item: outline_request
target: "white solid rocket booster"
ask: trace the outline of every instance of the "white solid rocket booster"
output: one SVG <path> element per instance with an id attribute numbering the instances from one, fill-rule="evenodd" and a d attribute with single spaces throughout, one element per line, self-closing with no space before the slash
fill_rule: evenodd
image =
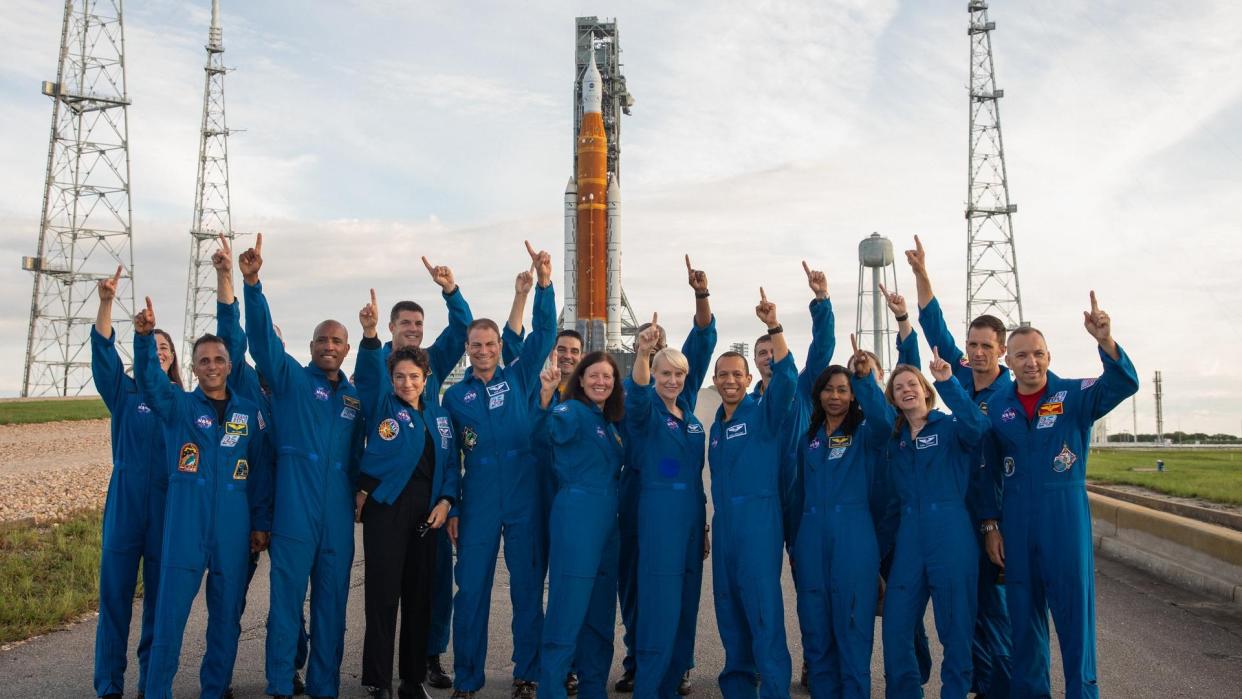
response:
<path id="1" fill-rule="evenodd" d="M 607 192 L 607 242 L 606 246 L 607 262 L 607 302 L 606 350 L 611 351 L 620 351 L 622 347 L 621 314 L 621 246 L 620 199 L 619 186 L 615 177 L 610 180 Z"/>
<path id="2" fill-rule="evenodd" d="M 576 234 L 577 204 L 577 187 L 575 179 L 572 175 L 568 181 L 564 194 L 564 244 L 565 276 L 562 329 L 574 329 L 577 318 L 577 257 Z"/>

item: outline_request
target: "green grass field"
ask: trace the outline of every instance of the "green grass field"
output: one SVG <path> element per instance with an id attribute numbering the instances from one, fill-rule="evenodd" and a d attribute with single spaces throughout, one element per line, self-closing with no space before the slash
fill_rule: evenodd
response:
<path id="1" fill-rule="evenodd" d="M 25 401 L 8 401 L 0 402 L 0 424 L 27 424 L 69 420 L 84 420 L 108 418 L 110 414 L 100 398 L 93 399 L 73 400 L 56 399 Z"/>
<path id="2" fill-rule="evenodd" d="M 7 643 L 49 631 L 97 607 L 102 511 L 85 511 L 55 525 L 10 524 L 0 527 L 0 643 Z"/>
<path id="3" fill-rule="evenodd" d="M 1199 498 L 1216 502 L 1242 505 L 1242 450 L 1130 450 L 1093 450 L 1090 456 L 1087 474 L 1087 479 L 1103 482 L 1141 486 L 1172 495 Z M 1165 472 L 1137 472 L 1133 469 L 1154 469 L 1157 458 L 1165 461 Z"/>

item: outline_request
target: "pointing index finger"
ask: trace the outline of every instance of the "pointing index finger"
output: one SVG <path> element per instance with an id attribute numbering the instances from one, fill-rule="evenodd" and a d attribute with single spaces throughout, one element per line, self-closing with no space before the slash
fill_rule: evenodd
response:
<path id="1" fill-rule="evenodd" d="M 854 355 L 856 355 L 859 353 L 859 349 L 856 336 L 853 332 L 850 335 L 850 340 Z"/>
<path id="2" fill-rule="evenodd" d="M 112 280 L 114 284 L 119 283 L 119 280 L 121 277 L 123 269 L 123 265 L 118 265 L 116 271 Z"/>
<path id="3" fill-rule="evenodd" d="M 923 253 L 924 250 L 919 237 L 917 234 L 914 237 L 916 249 L 919 253 Z"/>
<path id="4" fill-rule="evenodd" d="M 809 279 L 812 275 L 812 271 L 809 267 L 808 263 L 804 260 L 802 260 L 802 266 Z"/>
<path id="5" fill-rule="evenodd" d="M 1100 311 L 1096 295 L 1094 290 L 1090 290 L 1090 295 L 1091 311 L 1093 315 L 1098 313 Z"/>
<path id="6" fill-rule="evenodd" d="M 256 234 L 256 242 L 254 248 L 255 252 L 261 255 L 263 239 L 263 235 L 261 232 Z"/>
<path id="7" fill-rule="evenodd" d="M 763 287 L 760 287 L 761 302 L 763 303 L 767 303 L 767 299 L 766 294 Z"/>
<path id="8" fill-rule="evenodd" d="M 891 296 L 884 285 L 881 282 L 878 286 L 880 290 L 885 297 L 887 297 Z"/>
<path id="9" fill-rule="evenodd" d="M 426 256 L 421 256 L 421 259 L 427 270 L 434 275 L 435 270 L 433 266 L 429 261 Z"/>
<path id="10" fill-rule="evenodd" d="M 153 307 L 153 303 L 151 297 L 147 296 L 146 295 L 145 300 L 146 308 L 147 312 L 154 316 Z"/>
<path id="11" fill-rule="evenodd" d="M 538 253 L 532 246 L 529 241 L 524 241 L 528 253 L 534 260 L 538 261 Z"/>
<path id="12" fill-rule="evenodd" d="M 658 312 L 653 312 L 653 316 L 652 318 L 651 325 L 654 327 L 658 327 Z"/>
<path id="13" fill-rule="evenodd" d="M 685 254 L 685 262 L 688 272 L 693 273 L 693 268 L 688 254 Z"/>
<path id="14" fill-rule="evenodd" d="M 377 297 L 375 289 L 371 288 L 370 290 L 371 306 L 377 309 L 378 308 Z"/>
<path id="15" fill-rule="evenodd" d="M 933 346 L 932 348 L 933 358 L 934 362 L 938 363 L 942 361 L 940 356 L 938 352 L 938 346 Z"/>

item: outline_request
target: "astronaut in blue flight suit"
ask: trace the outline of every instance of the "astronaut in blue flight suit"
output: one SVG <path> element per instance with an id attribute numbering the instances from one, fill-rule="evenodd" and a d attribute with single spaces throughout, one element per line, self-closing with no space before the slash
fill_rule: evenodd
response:
<path id="1" fill-rule="evenodd" d="M 339 695 L 346 611 L 354 549 L 354 495 L 364 422 L 358 393 L 340 368 L 350 349 L 346 328 L 336 320 L 325 320 L 316 327 L 310 343 L 311 364 L 304 366 L 284 351 L 284 344 L 276 334 L 258 273 L 262 266 L 262 234 L 254 247 L 239 255 L 238 264 L 243 275 L 247 337 L 256 369 L 267 381 L 272 391 L 272 404 L 278 425 L 275 510 L 271 544 L 271 598 L 267 628 L 266 657 L 267 693 L 277 697 L 291 695 L 300 612 L 310 584 L 310 650 L 305 689 L 312 696 L 330 697 Z"/>
<path id="2" fill-rule="evenodd" d="M 619 477 L 625 455 L 624 440 L 618 426 L 625 410 L 616 363 L 606 352 L 592 352 L 582 359 L 569 381 L 569 397 L 553 407 L 552 400 L 562 381 L 555 365 L 541 372 L 536 431 L 539 439 L 551 448 L 558 487 L 549 519 L 551 536 L 547 614 L 542 632 L 540 696 L 559 699 L 566 696 L 564 680 L 575 658 L 584 679 L 604 674 L 611 659 L 616 611 L 615 582 L 599 572 L 610 565 L 603 559 L 617 556 L 617 549 L 609 543 L 616 539 Z M 584 699 L 604 699 L 606 685 L 583 682 L 578 693 Z M 598 630 L 590 621 L 601 609 L 611 622 Z M 602 672 L 591 666 L 597 661 L 607 661 Z"/>
<path id="3" fill-rule="evenodd" d="M 1094 291 L 1090 292 L 1091 310 L 1084 312 L 1084 326 L 1097 343 L 1104 370 L 1099 378 L 1063 379 L 1048 371 L 1051 356 L 1041 332 L 1028 326 L 1009 333 L 1006 362 L 1015 374 L 1014 386 L 996 394 L 988 409 L 992 428 L 991 442 L 998 455 L 987 462 L 993 484 L 1003 483 L 1001 503 L 994 500 L 980 511 L 988 556 L 1005 570 L 1009 614 L 1013 626 L 1014 658 L 1011 698 L 1050 697 L 1048 615 L 1050 609 L 1057 629 L 1065 678 L 1065 696 L 1071 699 L 1098 697 L 1095 638 L 1094 571 L 1090 510 L 1084 485 L 1091 429 L 1095 422 L 1138 390 L 1138 376 L 1128 356 L 1112 338 L 1110 316 L 1099 308 Z"/>
<path id="4" fill-rule="evenodd" d="M 442 403 L 451 416 L 464 466 L 462 498 L 447 524 L 458 551 L 453 627 L 455 696 L 470 696 L 484 686 L 491 590 L 500 542 L 503 535 L 513 605 L 514 667 L 514 696 L 533 696 L 539 672 L 539 641 L 543 620 L 543 574 L 546 562 L 542 485 L 532 444 L 535 406 L 529 400 L 544 358 L 550 353 L 555 339 L 556 315 L 549 254 L 535 251 L 526 243 L 539 280 L 534 301 L 532 332 L 513 367 L 500 367 L 501 347 L 500 330 L 492 320 L 480 319 L 471 323 L 465 346 L 471 365 L 462 381 L 446 391 Z"/>
<path id="5" fill-rule="evenodd" d="M 790 658 L 785 638 L 781 575 L 785 530 L 782 506 L 792 498 L 793 469 L 786 469 L 786 436 L 783 428 L 793 407 L 797 376 L 775 309 L 761 289 L 761 299 L 755 313 L 767 328 L 773 344 L 771 383 L 760 399 L 746 393 L 751 379 L 745 356 L 729 351 L 718 357 L 712 379 L 722 401 L 709 436 L 709 458 L 713 506 L 712 537 L 714 553 L 712 557 L 715 610 L 726 662 L 718 680 L 724 698 L 762 697 L 788 697 L 791 673 Z M 762 682 L 756 689 L 756 673 Z"/>
<path id="6" fill-rule="evenodd" d="M 208 614 L 205 651 L 200 672 L 201 696 L 214 698 L 223 697 L 231 680 L 240 632 L 240 617 L 245 594 L 249 553 L 266 548 L 271 527 L 272 489 L 270 456 L 265 415 L 257 404 L 227 390 L 230 364 L 226 346 L 217 336 L 205 335 L 195 342 L 192 368 L 200 386 L 190 394 L 171 384 L 158 363 L 152 331 L 156 322 L 149 297 L 146 309 L 135 316 L 135 379 L 143 399 L 164 424 L 165 466 L 169 471 L 160 588 L 150 670 L 143 693 L 154 699 L 172 697 L 172 683 L 178 668 L 184 627 L 204 576 L 208 572 L 206 591 Z"/>
<path id="7" fill-rule="evenodd" d="M 915 276 L 918 293 L 919 321 L 929 344 L 938 347 L 942 357 L 953 367 L 954 375 L 986 416 L 996 395 L 1009 389 L 1012 384 L 1011 373 L 1000 364 L 1006 337 L 1006 327 L 1000 319 L 990 315 L 982 315 L 972 320 L 967 330 L 964 353 L 958 346 L 945 321 L 939 302 L 933 292 L 925 261 L 925 252 L 920 240 L 915 235 L 915 249 L 906 251 L 907 259 Z M 983 549 L 982 533 L 976 533 L 980 548 L 978 586 L 978 607 L 972 646 L 972 691 L 980 698 L 987 696 L 1003 698 L 1009 696 L 1012 646 L 1011 631 L 1004 586 L 997 581 L 1000 569 L 990 561 Z M 992 452 L 981 445 L 975 460 L 975 479 L 985 479 L 986 459 Z M 978 522 L 978 502 L 971 502 L 971 510 Z M 987 487 L 985 480 L 978 487 Z"/>
<path id="8" fill-rule="evenodd" d="M 219 241 L 220 248 L 212 255 L 212 263 L 217 275 L 217 335 L 224 343 L 229 353 L 232 368 L 228 381 L 229 390 L 259 405 L 268 420 L 269 444 L 275 445 L 275 423 L 271 409 L 270 393 L 256 371 L 245 359 L 247 344 L 240 320 L 240 306 L 235 296 L 232 274 L 232 250 L 228 239 L 221 235 Z M 302 672 L 307 660 L 309 643 L 304 612 L 301 617 L 294 665 L 295 673 L 293 680 L 294 694 L 303 694 L 305 687 Z M 251 552 L 247 575 L 247 591 L 258 566 L 259 551 Z M 247 602 L 243 599 L 242 609 L 243 613 Z M 273 477 L 275 464 L 271 464 Z M 275 454 L 273 445 L 272 456 L 274 461 Z"/>
<path id="9" fill-rule="evenodd" d="M 921 679 L 910 637 L 918 618 L 923 616 L 930 596 L 938 635 L 945 652 L 941 668 L 942 697 L 965 699 L 972 679 L 970 652 L 975 616 L 978 566 L 973 521 L 966 507 L 972 483 L 974 453 L 987 431 L 987 420 L 953 377 L 951 368 L 933 347 L 932 375 L 936 380 L 935 389 L 954 413 L 950 416 L 936 409 L 931 385 L 916 368 L 901 364 L 892 371 L 884 396 L 897 411 L 895 429 L 889 426 L 889 480 L 900 507 L 900 522 L 896 537 L 894 558 L 887 584 L 882 627 L 887 698 L 921 697 Z M 868 420 L 892 418 L 877 386 L 863 380 L 852 386 Z"/>
<path id="10" fill-rule="evenodd" d="M 93 383 L 111 415 L 110 428 L 113 466 L 105 502 L 99 584 L 99 614 L 96 632 L 94 686 L 97 696 L 110 699 L 122 697 L 134 593 L 141 559 L 144 592 L 140 634 L 137 651 L 139 663 L 138 688 L 146 686 L 158 594 L 165 497 L 168 482 L 163 427 L 126 372 L 115 344 L 116 338 L 111 322 L 111 308 L 122 271 L 119 266 L 115 276 L 98 283 L 99 306 L 91 337 Z M 167 332 L 155 329 L 160 367 L 171 383 L 181 386 L 175 346 Z"/>
<path id="11" fill-rule="evenodd" d="M 714 320 L 706 306 L 706 274 L 697 272 L 703 291 L 695 290 L 709 323 L 703 330 L 696 327 L 686 345 L 698 354 L 693 363 L 685 353 L 665 348 L 651 356 L 663 335 L 656 318 L 638 335 L 638 349 L 631 380 L 625 383 L 626 436 L 630 441 L 626 466 L 634 469 L 641 483 L 638 505 L 638 565 L 637 662 L 634 691 L 638 696 L 671 699 L 677 695 L 692 664 L 702 580 L 706 515 L 702 476 L 706 439 L 705 430 L 693 411 L 715 344 Z M 697 334 L 706 335 L 701 342 L 691 342 Z M 690 270 L 692 287 L 696 280 L 696 271 Z"/>
<path id="12" fill-rule="evenodd" d="M 449 267 L 432 265 L 424 256 L 423 262 L 434 282 L 440 287 L 448 312 L 448 324 L 428 349 L 432 371 L 423 394 L 438 403 L 443 379 L 450 374 L 464 353 L 467 327 L 474 318 Z M 440 656 L 447 651 L 451 627 L 453 587 L 453 562 L 452 543 L 445 526 L 427 535 L 434 538 L 436 559 L 431 620 L 426 646 L 426 682 L 434 688 L 445 689 L 452 687 L 452 680 L 442 668 Z M 364 353 L 379 352 L 381 362 L 385 361 L 393 349 L 404 347 L 421 347 L 424 334 L 424 309 L 414 301 L 402 300 L 392 306 L 388 328 L 392 339 L 376 351 L 364 343 L 359 347 L 357 363 L 365 362 Z M 400 647 L 413 646 L 413 640 L 408 636 L 407 625 L 401 625 Z M 400 675 L 412 677 L 418 674 L 413 668 L 400 668 Z M 391 391 L 391 384 L 383 380 L 379 390 Z"/>

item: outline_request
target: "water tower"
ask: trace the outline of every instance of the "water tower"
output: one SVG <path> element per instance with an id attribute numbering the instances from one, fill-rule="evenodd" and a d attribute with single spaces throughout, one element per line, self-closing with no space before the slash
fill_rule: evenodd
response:
<path id="1" fill-rule="evenodd" d="M 892 242 L 875 232 L 859 243 L 859 266 L 857 309 L 855 333 L 859 347 L 873 352 L 886 372 L 891 371 L 895 357 L 896 331 L 890 326 L 891 316 L 880 288 L 881 284 L 892 293 L 898 291 Z"/>

